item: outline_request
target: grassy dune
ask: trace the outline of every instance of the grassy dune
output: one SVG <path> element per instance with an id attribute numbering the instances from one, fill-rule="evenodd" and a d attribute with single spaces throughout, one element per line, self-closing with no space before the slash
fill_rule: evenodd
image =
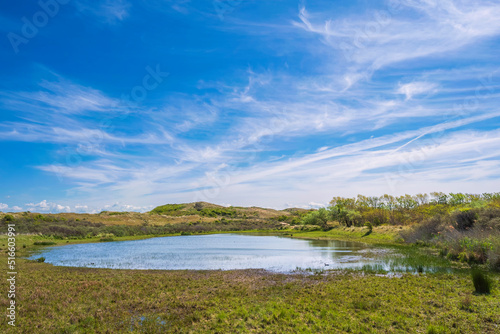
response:
<path id="1" fill-rule="evenodd" d="M 142 213 L 136 212 L 122 212 L 104 211 L 96 214 L 80 213 L 68 213 L 44 214 L 24 212 L 14 213 L 7 213 L 15 219 L 25 218 L 43 220 L 40 216 L 47 218 L 53 218 L 57 220 L 75 221 L 97 223 L 101 223 L 107 225 L 116 225 L 135 226 L 147 224 L 153 226 L 161 226 L 167 224 L 190 223 L 202 221 L 203 222 L 213 222 L 223 217 L 241 219 L 262 221 L 284 216 L 289 217 L 294 209 L 282 210 L 278 210 L 256 207 L 226 207 L 204 202 L 198 202 L 200 211 L 195 208 L 196 203 L 175 204 L 171 204 L 160 206 L 149 212 Z M 0 220 L 8 214 L 0 212 Z M 234 213 L 231 216 L 227 215 L 225 217 L 224 213 Z M 216 213 L 223 213 L 221 214 L 211 214 L 214 209 Z M 307 211 L 302 209 L 296 209 L 294 210 Z"/>

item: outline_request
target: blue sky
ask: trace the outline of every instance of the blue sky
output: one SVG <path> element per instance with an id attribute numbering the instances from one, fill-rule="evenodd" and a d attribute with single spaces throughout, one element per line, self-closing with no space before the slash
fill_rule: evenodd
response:
<path id="1" fill-rule="evenodd" d="M 333 196 L 373 195 L 430 192 L 491 192 L 500 190 L 500 5 L 497 1 L 427 0 L 357 1 L 211 1 L 43 0 L 39 2 L 1 2 L 0 7 L 0 150 L 0 211 L 77 212 L 98 212 L 102 210 L 146 211 L 160 204 L 205 201 L 225 205 L 285 207 L 315 207 L 328 203 Z"/>

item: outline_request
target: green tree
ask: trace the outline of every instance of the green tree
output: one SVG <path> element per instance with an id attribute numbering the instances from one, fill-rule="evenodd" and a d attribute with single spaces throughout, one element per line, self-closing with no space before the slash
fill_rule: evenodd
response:
<path id="1" fill-rule="evenodd" d="M 324 208 L 320 208 L 319 210 L 311 212 L 304 217 L 302 221 L 304 224 L 309 225 L 317 225 L 321 227 L 323 229 L 327 229 L 327 224 L 329 216 L 329 215 L 328 211 Z"/>

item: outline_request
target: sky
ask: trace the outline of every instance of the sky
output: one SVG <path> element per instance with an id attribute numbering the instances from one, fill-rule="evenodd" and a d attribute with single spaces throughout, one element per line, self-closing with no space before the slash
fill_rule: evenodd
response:
<path id="1" fill-rule="evenodd" d="M 434 0 L 341 1 L 161 0 L 43 0 L 39 1 L 2 1 L 0 10 L 0 211 L 64 212 L 147 211 L 161 204 L 203 201 L 224 205 L 278 208 L 324 206 L 335 196 L 429 193 L 433 191 L 479 193 L 500 191 L 500 3 L 496 1 Z"/>

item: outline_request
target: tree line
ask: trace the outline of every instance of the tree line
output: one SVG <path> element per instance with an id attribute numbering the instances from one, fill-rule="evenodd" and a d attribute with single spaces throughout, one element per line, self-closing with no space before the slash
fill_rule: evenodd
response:
<path id="1" fill-rule="evenodd" d="M 384 224 L 405 225 L 417 223 L 436 215 L 445 215 L 457 210 L 465 211 L 490 207 L 500 207 L 500 193 L 484 193 L 480 194 L 432 192 L 428 194 L 394 196 L 386 194 L 382 196 L 367 196 L 361 195 L 351 198 L 337 196 L 331 200 L 328 207 L 311 212 L 303 217 L 302 224 L 318 225 L 324 228 L 328 228 L 327 221 L 336 221 L 345 226 L 362 226 L 368 223 L 375 226 Z"/>

